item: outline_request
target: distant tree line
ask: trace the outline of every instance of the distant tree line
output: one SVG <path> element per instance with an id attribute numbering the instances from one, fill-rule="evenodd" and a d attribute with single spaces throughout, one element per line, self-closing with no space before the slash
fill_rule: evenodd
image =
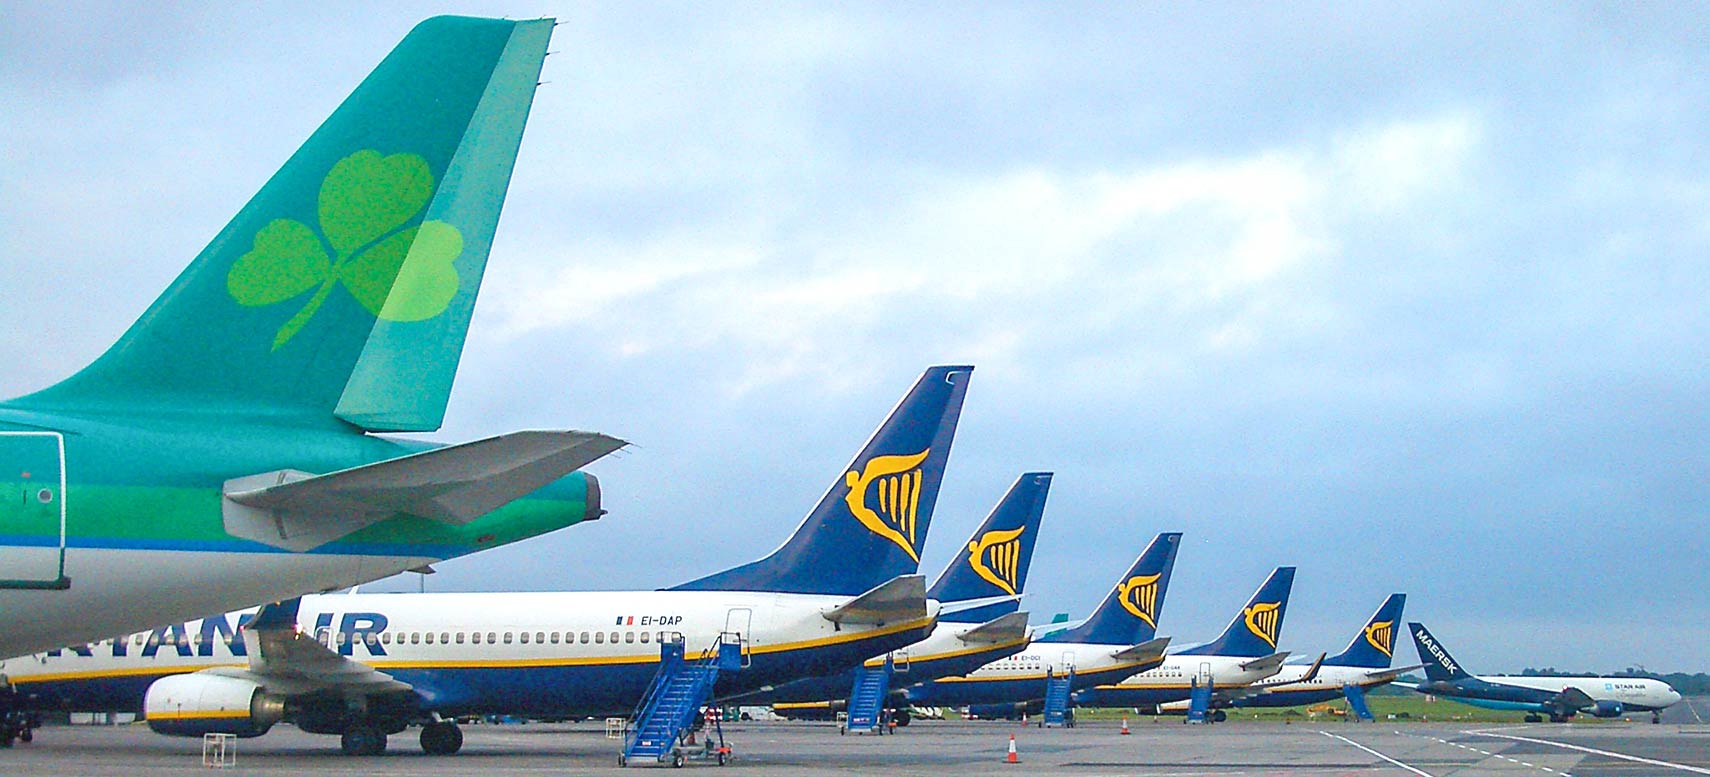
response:
<path id="1" fill-rule="evenodd" d="M 1702 673 L 1689 674 L 1684 672 L 1662 673 L 1653 672 L 1639 667 L 1628 667 L 1609 676 L 1657 679 L 1667 683 L 1683 695 L 1693 696 L 1710 694 L 1710 674 Z M 1521 672 L 1522 676 L 1599 676 L 1597 672 L 1570 672 L 1558 670 L 1554 667 L 1538 668 L 1528 667 Z"/>

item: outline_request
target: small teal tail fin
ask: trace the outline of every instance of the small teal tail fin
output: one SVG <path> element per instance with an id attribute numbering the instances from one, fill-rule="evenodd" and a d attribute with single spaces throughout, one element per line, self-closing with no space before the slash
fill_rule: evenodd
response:
<path id="1" fill-rule="evenodd" d="M 1072 628 L 1036 638 L 1034 642 L 1069 642 L 1097 644 L 1134 645 L 1156 637 L 1156 621 L 1160 614 L 1179 545 L 1181 533 L 1162 533 L 1157 535 L 1107 597 L 1086 621 Z"/>
<path id="2" fill-rule="evenodd" d="M 117 343 L 88 367 L 63 382 L 17 401 L 20 406 L 63 410 L 197 412 L 266 417 L 285 423 L 327 425 L 338 419 L 371 431 L 425 431 L 439 428 L 553 24 L 439 16 L 417 26 L 259 191 Z"/>
<path id="3" fill-rule="evenodd" d="M 674 587 L 667 590 L 731 590 L 842 595 L 858 595 L 900 576 L 918 572 L 919 549 L 925 540 L 971 372 L 971 366 L 939 366 L 928 369 L 845 469 L 789 540 L 765 558 Z"/>
<path id="4" fill-rule="evenodd" d="M 1428 681 L 1445 682 L 1471 677 L 1422 624 L 1415 622 L 1408 625 L 1414 639 L 1420 660 L 1424 667 Z"/>
<path id="5" fill-rule="evenodd" d="M 940 602 L 944 607 L 939 620 L 960 623 L 982 623 L 1019 610 L 1020 596 L 1023 592 L 1053 473 L 1034 472 L 1021 475 L 929 590 L 927 596 Z"/>
<path id="6" fill-rule="evenodd" d="M 1346 649 L 1339 654 L 1324 660 L 1325 665 L 1384 669 L 1391 666 L 1393 649 L 1397 630 L 1405 603 L 1405 594 L 1396 593 L 1389 596 L 1355 636 Z"/>
<path id="7" fill-rule="evenodd" d="M 1278 567 L 1215 641 L 1180 651 L 1181 654 L 1256 657 L 1268 656 L 1276 652 L 1295 572 L 1295 567 Z"/>

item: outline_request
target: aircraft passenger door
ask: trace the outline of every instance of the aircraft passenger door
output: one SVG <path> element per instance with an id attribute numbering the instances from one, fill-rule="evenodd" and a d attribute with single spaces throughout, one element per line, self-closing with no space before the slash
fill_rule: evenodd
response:
<path id="1" fill-rule="evenodd" d="M 906 648 L 893 651 L 891 655 L 892 670 L 899 673 L 908 672 L 910 668 L 910 653 Z"/>
<path id="2" fill-rule="evenodd" d="M 62 590 L 70 587 L 64 572 L 66 479 L 64 469 L 64 449 L 62 435 L 56 432 L 0 432 L 0 535 L 12 538 L 0 545 L 0 588 Z"/>
<path id="3" fill-rule="evenodd" d="M 724 634 L 721 640 L 728 639 L 738 642 L 740 646 L 741 666 L 745 668 L 751 665 L 750 644 L 752 610 L 748 608 L 733 608 L 728 611 Z"/>
<path id="4" fill-rule="evenodd" d="M 1198 670 L 1197 679 L 1200 685 L 1204 686 L 1212 681 L 1212 665 L 1208 662 L 1201 662 Z"/>
<path id="5" fill-rule="evenodd" d="M 1075 658 L 1075 653 L 1072 651 L 1068 651 L 1063 654 L 1061 665 L 1063 677 L 1070 675 L 1074 672 L 1076 663 Z"/>

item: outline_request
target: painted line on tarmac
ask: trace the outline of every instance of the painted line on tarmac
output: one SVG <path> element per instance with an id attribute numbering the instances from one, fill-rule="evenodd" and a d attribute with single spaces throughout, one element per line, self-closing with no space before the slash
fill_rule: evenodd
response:
<path id="1" fill-rule="evenodd" d="M 1557 774 L 1563 777 L 1571 777 L 1569 772 L 1556 770 L 1547 766 L 1519 760 L 1483 749 L 1437 737 L 1405 733 L 1398 730 L 1394 732 L 1399 735 L 1426 739 L 1481 754 L 1488 757 L 1492 757 L 1516 763 L 1529 768 L 1535 768 L 1553 774 Z"/>
<path id="2" fill-rule="evenodd" d="M 1324 735 L 1344 742 L 1414 774 L 1423 777 L 1433 777 L 1433 775 L 1411 766 L 1359 743 L 1349 738 L 1326 731 L 1319 731 Z"/>
<path id="3" fill-rule="evenodd" d="M 1468 735 L 1492 737 L 1546 745 L 1655 766 L 1659 766 L 1687 772 L 1710 775 L 1710 769 L 1613 752 L 1556 741 L 1480 731 L 1465 731 Z"/>

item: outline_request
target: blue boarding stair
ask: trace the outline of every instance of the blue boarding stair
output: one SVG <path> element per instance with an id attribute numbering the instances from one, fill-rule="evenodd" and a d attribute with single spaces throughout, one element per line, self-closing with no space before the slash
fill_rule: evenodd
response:
<path id="1" fill-rule="evenodd" d="M 883 732 L 883 713 L 884 703 L 888 695 L 890 680 L 895 668 L 891 659 L 888 655 L 883 665 L 875 668 L 861 667 L 856 670 L 849 698 L 845 726 L 840 733 L 851 732 L 862 733 Z"/>
<path id="2" fill-rule="evenodd" d="M 704 749 L 698 748 L 691 752 L 685 741 L 712 692 L 720 672 L 740 669 L 742 664 L 742 644 L 734 634 L 725 634 L 699 658 L 690 661 L 685 655 L 685 642 L 678 640 L 662 644 L 660 667 L 631 719 L 632 726 L 619 759 L 619 766 L 650 760 L 657 763 L 669 762 L 674 766 L 682 766 L 687 758 L 714 757 L 723 766 L 731 752 L 724 742 L 718 719 L 714 717 L 717 745 L 709 735 Z"/>
<path id="3" fill-rule="evenodd" d="M 1069 710 L 1074 671 L 1070 666 L 1062 676 L 1048 676 L 1046 680 L 1046 690 L 1041 727 L 1057 726 L 1074 728 L 1073 717 Z"/>
<path id="4" fill-rule="evenodd" d="M 1191 682 L 1188 714 L 1184 722 L 1192 724 L 1203 724 L 1208 722 L 1208 714 L 1210 710 L 1211 699 L 1214 692 L 1214 684 L 1209 677 L 1204 678 L 1205 682 L 1200 682 L 1200 678 L 1196 677 Z"/>
<path id="5" fill-rule="evenodd" d="M 1368 706 L 1364 687 L 1356 684 L 1349 683 L 1342 686 L 1342 691 L 1348 702 L 1351 709 L 1358 720 L 1372 723 L 1375 719 Z"/>

